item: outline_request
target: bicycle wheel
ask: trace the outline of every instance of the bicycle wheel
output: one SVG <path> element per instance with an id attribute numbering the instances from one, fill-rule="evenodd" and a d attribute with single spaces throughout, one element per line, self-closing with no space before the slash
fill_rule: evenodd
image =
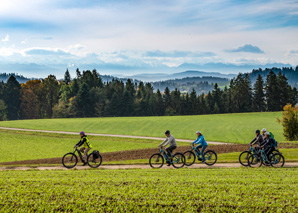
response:
<path id="1" fill-rule="evenodd" d="M 91 152 L 88 156 L 87 161 L 88 165 L 92 168 L 96 168 L 100 166 L 102 162 L 102 156 L 100 155 L 96 158 L 94 158 L 94 154 L 92 153 Z"/>
<path id="2" fill-rule="evenodd" d="M 284 157 L 283 155 L 279 153 L 275 153 L 271 158 L 271 159 L 270 163 L 272 167 L 283 167 L 284 165 L 284 161 L 285 163 Z"/>
<path id="3" fill-rule="evenodd" d="M 160 168 L 162 167 L 164 163 L 164 159 L 162 155 L 158 153 L 154 154 L 150 157 L 149 162 L 149 163 L 152 168 Z"/>
<path id="4" fill-rule="evenodd" d="M 77 156 L 73 153 L 68 153 L 64 155 L 62 159 L 62 163 L 64 167 L 68 168 L 72 168 L 75 167 L 78 161 L 78 160 Z"/>
<path id="5" fill-rule="evenodd" d="M 257 167 L 261 167 L 263 162 L 262 157 L 258 155 L 254 154 L 250 154 L 249 158 L 248 159 L 248 163 L 249 167 L 255 168 Z"/>
<path id="6" fill-rule="evenodd" d="M 190 165 L 194 164 L 196 158 L 195 154 L 191 151 L 187 151 L 182 154 L 185 156 L 185 165 L 188 166 L 192 166 Z"/>
<path id="7" fill-rule="evenodd" d="M 205 157 L 205 164 L 209 166 L 211 166 L 215 164 L 217 160 L 217 155 L 214 151 L 210 150 L 208 150 L 204 153 Z"/>
<path id="8" fill-rule="evenodd" d="M 248 159 L 251 153 L 250 151 L 246 151 L 242 152 L 239 156 L 239 163 L 243 166 L 247 167 L 248 165 Z"/>
<path id="9" fill-rule="evenodd" d="M 173 155 L 172 162 L 173 167 L 178 168 L 182 168 L 185 164 L 185 156 L 181 153 L 176 153 Z"/>

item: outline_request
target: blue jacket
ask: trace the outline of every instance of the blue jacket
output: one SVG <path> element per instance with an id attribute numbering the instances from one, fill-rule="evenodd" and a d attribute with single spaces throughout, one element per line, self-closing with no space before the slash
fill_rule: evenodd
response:
<path id="1" fill-rule="evenodd" d="M 200 136 L 192 143 L 198 145 L 207 146 L 207 142 L 205 140 L 203 135 Z"/>

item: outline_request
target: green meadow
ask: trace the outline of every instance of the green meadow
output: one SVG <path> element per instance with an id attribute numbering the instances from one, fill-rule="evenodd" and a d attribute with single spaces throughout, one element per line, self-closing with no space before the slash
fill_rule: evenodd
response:
<path id="1" fill-rule="evenodd" d="M 95 118 L 55 119 L 28 120 L 8 121 L 1 122 L 0 126 L 5 127 L 10 127 L 30 129 L 43 130 L 70 131 L 75 132 L 84 131 L 87 133 L 94 133 L 128 135 L 145 136 L 164 137 L 164 131 L 169 129 L 176 138 L 187 139 L 196 139 L 195 130 L 201 130 L 204 135 L 206 140 L 210 141 L 229 142 L 247 144 L 255 136 L 254 131 L 258 129 L 266 128 L 274 134 L 278 142 L 286 141 L 284 140 L 282 127 L 276 120 L 281 117 L 281 112 L 263 112 L 261 113 L 243 113 L 221 114 L 186 116 L 143 117 L 117 117 Z"/>
<path id="2" fill-rule="evenodd" d="M 237 168 L 197 169 L 174 169 L 162 170 L 146 169 L 124 170 L 67 170 L 39 171 L 35 170 L 27 171 L 6 171 L 0 172 L 0 212 L 7 212 L 298 212 L 298 170 L 294 168 L 283 168 L 277 169 L 261 167 L 256 169 L 244 168 Z"/>
<path id="3" fill-rule="evenodd" d="M 73 135 L 56 134 L 48 133 L 25 132 L 13 131 L 0 130 L 0 151 L 1 155 L 0 162 L 6 162 L 28 160 L 61 157 L 68 152 L 73 151 L 73 147 L 79 140 L 79 136 Z M 125 138 L 103 137 L 97 137 L 90 136 L 89 138 L 92 142 L 93 148 L 98 150 L 101 152 L 113 152 L 125 150 L 129 150 L 149 148 L 157 147 L 160 141 L 153 140 L 139 139 Z"/>

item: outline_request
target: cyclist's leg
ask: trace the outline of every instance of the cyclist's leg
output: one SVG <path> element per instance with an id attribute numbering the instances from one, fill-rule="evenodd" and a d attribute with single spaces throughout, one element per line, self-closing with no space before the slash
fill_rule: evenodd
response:
<path id="1" fill-rule="evenodd" d="M 201 152 L 202 156 L 202 161 L 205 161 L 205 156 L 204 152 L 207 147 L 208 146 L 202 146 Z"/>
<path id="2" fill-rule="evenodd" d="M 173 150 L 177 148 L 176 146 L 170 146 L 166 148 L 167 153 L 170 159 L 172 156 L 172 154 Z"/>
<path id="3" fill-rule="evenodd" d="M 84 153 L 85 149 L 85 147 L 82 147 L 78 150 L 82 153 Z"/>
<path id="4" fill-rule="evenodd" d="M 200 148 L 202 148 L 202 145 L 198 145 L 200 146 L 196 146 L 195 149 L 197 151 L 198 155 L 202 155 L 201 154 Z"/>
<path id="5" fill-rule="evenodd" d="M 88 156 L 88 152 L 92 149 L 90 148 L 85 148 L 84 153 L 84 154 L 83 158 L 85 162 L 87 162 Z"/>

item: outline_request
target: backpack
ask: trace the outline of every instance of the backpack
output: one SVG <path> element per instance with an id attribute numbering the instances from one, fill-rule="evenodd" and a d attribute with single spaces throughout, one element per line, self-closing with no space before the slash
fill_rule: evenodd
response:
<path id="1" fill-rule="evenodd" d="M 99 151 L 98 150 L 94 150 L 92 153 L 93 155 L 93 159 L 98 159 L 100 155 Z"/>
<path id="2" fill-rule="evenodd" d="M 272 144 L 275 149 L 277 146 L 277 141 L 276 140 L 272 138 L 273 142 L 273 144 Z"/>
<path id="3" fill-rule="evenodd" d="M 274 138 L 274 136 L 272 132 L 268 132 L 270 133 L 270 136 L 273 140 Z"/>

